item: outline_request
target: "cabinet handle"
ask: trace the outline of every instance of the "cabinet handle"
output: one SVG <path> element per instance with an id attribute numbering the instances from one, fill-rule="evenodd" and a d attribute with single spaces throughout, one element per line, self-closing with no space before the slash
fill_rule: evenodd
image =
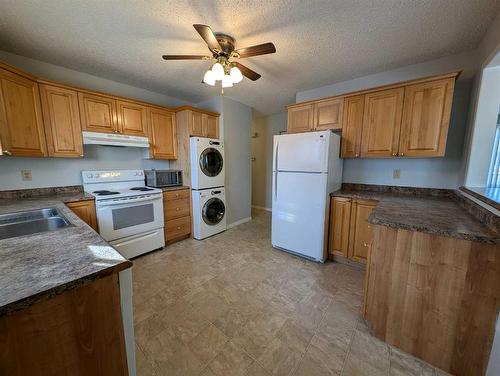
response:
<path id="1" fill-rule="evenodd" d="M 177 193 L 176 192 L 175 197 L 179 197 L 179 193 Z"/>
<path id="2" fill-rule="evenodd" d="M 176 211 L 180 211 L 180 208 L 178 207 L 177 206 Z"/>
<path id="3" fill-rule="evenodd" d="M 404 153 L 401 153 L 400 156 L 404 156 Z"/>
<path id="4" fill-rule="evenodd" d="M 364 247 L 368 247 L 368 244 L 365 242 L 363 243 Z"/>
<path id="5" fill-rule="evenodd" d="M 356 152 L 355 157 L 359 157 L 359 154 L 357 153 Z"/>
<path id="6" fill-rule="evenodd" d="M 397 156 L 397 153 L 392 153 L 392 156 Z"/>
<path id="7" fill-rule="evenodd" d="M 11 152 L 7 150 L 3 150 L 3 154 L 10 156 L 13 154 Z"/>
<path id="8" fill-rule="evenodd" d="M 181 226 L 179 226 L 178 225 L 177 230 L 181 230 Z"/>

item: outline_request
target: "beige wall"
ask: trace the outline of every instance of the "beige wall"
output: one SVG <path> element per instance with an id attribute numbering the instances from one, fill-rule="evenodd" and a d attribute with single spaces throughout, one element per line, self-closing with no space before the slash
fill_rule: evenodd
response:
<path id="1" fill-rule="evenodd" d="M 254 118 L 252 124 L 252 157 L 256 159 L 252 163 L 252 206 L 270 209 L 272 205 L 271 197 L 272 193 L 272 164 L 273 142 L 273 136 L 278 134 L 283 131 L 286 131 L 287 121 L 287 113 L 279 113 L 270 116 Z"/>

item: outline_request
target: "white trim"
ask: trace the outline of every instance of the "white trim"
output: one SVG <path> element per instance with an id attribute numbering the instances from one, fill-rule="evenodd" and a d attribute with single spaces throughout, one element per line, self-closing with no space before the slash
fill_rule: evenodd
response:
<path id="1" fill-rule="evenodd" d="M 250 206 L 255 209 L 264 210 L 270 212 L 272 212 L 272 209 L 267 207 L 258 206 L 254 205 Z"/>
<path id="2" fill-rule="evenodd" d="M 251 217 L 247 217 L 232 223 L 226 226 L 227 229 L 229 229 L 237 226 L 247 222 L 253 219 Z"/>

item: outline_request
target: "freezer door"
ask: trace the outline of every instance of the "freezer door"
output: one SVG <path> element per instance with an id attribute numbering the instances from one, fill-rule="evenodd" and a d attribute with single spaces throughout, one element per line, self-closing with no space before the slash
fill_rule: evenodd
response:
<path id="1" fill-rule="evenodd" d="M 321 132 L 313 132 L 293 134 L 281 135 L 274 136 L 273 161 L 273 171 L 311 172 L 328 172 L 328 150 L 331 131 L 323 131 Z"/>
<path id="2" fill-rule="evenodd" d="M 273 246 L 301 254 L 319 261 L 324 261 L 323 247 L 324 243 L 325 219 L 327 195 L 326 188 L 327 174 L 316 173 L 273 172 L 272 241 Z"/>

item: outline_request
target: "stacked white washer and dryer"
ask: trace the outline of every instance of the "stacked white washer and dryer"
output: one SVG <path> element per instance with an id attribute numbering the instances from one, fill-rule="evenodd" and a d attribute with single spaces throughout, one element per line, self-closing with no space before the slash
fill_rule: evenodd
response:
<path id="1" fill-rule="evenodd" d="M 199 137 L 190 137 L 190 146 L 191 179 L 192 197 L 193 223 L 193 238 L 200 240 L 209 237 L 226 230 L 226 207 L 224 182 L 225 176 L 224 171 L 225 167 L 224 158 L 224 146 L 222 140 Z"/>

